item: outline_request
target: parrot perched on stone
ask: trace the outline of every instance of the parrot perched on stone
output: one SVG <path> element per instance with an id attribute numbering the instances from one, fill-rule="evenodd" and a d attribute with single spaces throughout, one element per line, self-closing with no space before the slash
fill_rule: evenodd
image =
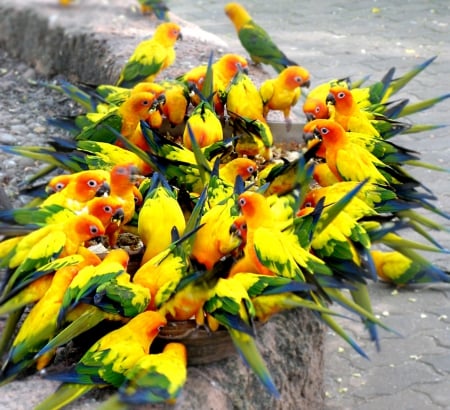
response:
<path id="1" fill-rule="evenodd" d="M 98 265 L 92 265 L 85 267 L 79 271 L 67 288 L 63 296 L 60 309 L 57 316 L 58 323 L 62 324 L 68 312 L 82 302 L 85 298 L 95 294 L 97 288 L 103 284 L 116 278 L 120 275 L 126 272 L 129 260 L 129 255 L 124 249 L 112 249 Z"/>
<path id="2" fill-rule="evenodd" d="M 273 41 L 267 32 L 255 22 L 243 6 L 238 3 L 229 3 L 224 6 L 225 14 L 229 17 L 236 29 L 240 42 L 249 54 L 253 62 L 257 64 L 260 63 L 271 65 L 277 72 L 281 72 L 285 68 L 292 65 L 298 66 L 298 64 L 286 56 Z"/>
<path id="3" fill-rule="evenodd" d="M 146 262 L 169 246 L 172 241 L 172 229 L 175 227 L 180 235 L 182 235 L 186 226 L 186 223 L 183 212 L 177 200 L 175 193 L 163 176 L 158 173 L 154 173 L 152 177 L 152 184 L 149 189 L 144 200 L 144 203 L 139 213 L 138 220 L 138 233 L 145 247 L 144 256 L 143 254 L 141 264 L 145 264 Z"/>
<path id="4" fill-rule="evenodd" d="M 129 139 L 133 137 L 139 124 L 139 120 L 147 120 L 153 107 L 153 104 L 156 98 L 154 94 L 149 92 L 141 92 L 130 95 L 120 106 L 109 109 L 106 113 L 101 115 L 98 119 L 91 124 L 83 128 L 75 137 L 76 141 L 87 140 L 92 140 L 102 142 L 116 143 L 116 139 L 108 127 L 110 127 Z"/>
<path id="5" fill-rule="evenodd" d="M 167 403 L 173 405 L 181 392 L 187 378 L 187 349 L 183 343 L 172 342 L 165 345 L 161 353 L 151 353 L 142 357 L 136 363 L 130 370 L 125 373 L 125 380 L 115 395 L 102 404 L 99 410 L 103 409 L 105 410 L 125 407 L 128 405 L 141 405 L 159 403 Z"/>
<path id="6" fill-rule="evenodd" d="M 36 270 L 54 259 L 72 255 L 77 253 L 80 247 L 87 241 L 95 237 L 101 236 L 105 233 L 105 229 L 100 221 L 96 217 L 86 214 L 74 216 L 63 223 L 47 225 L 32 232 L 23 237 L 20 241 L 3 259 L 0 266 L 7 269 L 7 277 L 3 292 L 4 296 L 14 287 L 27 280 Z"/>
<path id="7" fill-rule="evenodd" d="M 226 105 L 227 111 L 230 117 L 230 122 L 234 131 L 239 137 L 236 142 L 235 150 L 238 154 L 252 157 L 257 156 L 261 156 L 266 160 L 272 159 L 272 148 L 274 141 L 272 133 L 263 114 L 263 102 L 260 94 L 256 86 L 248 75 L 240 71 L 234 77 L 227 90 Z"/>
<path id="8" fill-rule="evenodd" d="M 176 55 L 174 48 L 175 43 L 181 36 L 181 29 L 178 24 L 171 22 L 166 22 L 159 25 L 154 32 L 153 37 L 138 44 L 122 70 L 116 85 L 130 88 L 142 81 L 152 81 L 158 74 L 158 73 L 174 63 Z"/>
<path id="9" fill-rule="evenodd" d="M 35 410 L 58 409 L 70 403 L 78 397 L 97 387 L 111 385 L 119 388 L 125 380 L 125 372 L 129 370 L 143 357 L 149 353 L 150 346 L 162 327 L 166 325 L 166 319 L 157 312 L 147 311 L 136 316 L 120 328 L 110 332 L 94 343 L 73 368 L 65 373 L 46 375 L 51 379 L 63 382 L 57 390 L 37 406 Z"/>
<path id="10" fill-rule="evenodd" d="M 0 383 L 11 380 L 21 371 L 31 366 L 35 363 L 38 370 L 44 368 L 52 357 L 54 352 L 50 352 L 38 359 L 34 356 L 57 332 L 59 328 L 57 321 L 57 317 L 65 291 L 72 280 L 83 267 L 100 263 L 100 259 L 94 254 L 88 255 L 78 264 L 63 267 L 56 271 L 54 275 L 47 275 L 43 278 L 50 278 L 50 283 L 46 290 L 38 299 L 30 300 L 28 302 L 36 302 L 26 317 L 13 341 L 2 368 L 0 379 Z M 20 303 L 27 302 L 27 301 L 22 299 Z M 29 286 L 33 286 L 32 282 Z"/>
<path id="11" fill-rule="evenodd" d="M 296 280 L 307 282 L 313 273 L 322 273 L 326 275 L 331 273 L 323 261 L 313 255 L 306 249 L 302 248 L 294 232 L 286 229 L 282 230 L 271 209 L 268 200 L 263 195 L 256 192 L 246 191 L 238 196 L 238 204 L 247 225 L 247 240 L 243 251 L 245 255 L 231 268 L 230 275 L 242 272 L 251 272 L 286 277 Z"/>
<path id="12" fill-rule="evenodd" d="M 246 59 L 238 54 L 228 53 L 223 55 L 215 62 L 212 65 L 213 84 L 212 84 L 214 93 L 213 98 L 214 109 L 217 115 L 222 116 L 224 113 L 224 106 L 226 102 L 226 96 L 228 87 L 231 81 L 238 71 L 242 71 L 246 74 L 248 74 L 248 64 Z M 206 97 L 210 97 L 203 92 L 203 87 L 207 70 L 207 65 L 202 65 L 193 68 L 179 77 L 179 80 L 191 86 L 193 85 Z M 194 93 L 191 97 L 193 104 L 196 105 L 200 102 L 200 97 Z"/>
<path id="13" fill-rule="evenodd" d="M 291 66 L 286 68 L 275 78 L 265 80 L 261 85 L 259 90 L 263 101 L 263 111 L 265 118 L 271 110 L 280 111 L 283 113 L 286 122 L 289 127 L 290 121 L 289 115 L 292 107 L 297 104 L 301 94 L 301 87 L 309 87 L 310 83 L 310 74 L 305 68 L 297 66 Z"/>

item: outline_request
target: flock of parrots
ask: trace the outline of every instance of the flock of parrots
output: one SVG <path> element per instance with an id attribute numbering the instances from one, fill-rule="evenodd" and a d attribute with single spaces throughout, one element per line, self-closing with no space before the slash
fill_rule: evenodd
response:
<path id="1" fill-rule="evenodd" d="M 349 317 L 358 317 L 379 349 L 378 326 L 393 332 L 372 311 L 368 283 L 379 279 L 400 286 L 416 283 L 450 281 L 449 273 L 428 261 L 422 251 L 449 253 L 433 237 L 433 230 L 449 231 L 442 224 L 422 214 L 422 210 L 448 220 L 450 216 L 433 205 L 435 195 L 408 172 L 407 166 L 422 166 L 446 174 L 450 171 L 421 161 L 420 153 L 391 141 L 400 134 L 429 131 L 441 125 L 414 124 L 409 117 L 448 98 L 450 94 L 413 103 L 395 94 L 434 61 L 434 57 L 422 62 L 400 77 L 390 68 L 381 80 L 368 85 L 345 78 L 330 80 L 311 89 L 302 100 L 305 122 L 302 149 L 286 158 L 274 158 L 273 150 L 276 139 L 266 119 L 270 111 L 281 111 L 290 127 L 290 108 L 299 102 L 301 90 L 310 86 L 309 71 L 286 57 L 239 3 L 228 3 L 224 8 L 252 62 L 270 65 L 279 73 L 257 87 L 248 72 L 252 70 L 243 54 L 225 54 L 174 78 L 164 78 L 164 69 L 176 62 L 175 45 L 182 32 L 178 24 L 168 21 L 160 22 L 153 36 L 136 47 L 114 85 L 59 84 L 44 84 L 67 95 L 85 109 L 81 115 L 48 119 L 50 123 L 69 131 L 74 138 L 51 138 L 46 146 L 0 146 L 1 151 L 42 161 L 47 165 L 26 182 L 28 194 L 36 195 L 25 208 L 0 211 L 0 266 L 4 271 L 0 295 L 0 314 L 7 315 L 0 342 L 1 363 L 0 384 L 5 384 L 30 369 L 42 370 L 53 361 L 56 350 L 93 327 L 116 322 L 116 328 L 93 342 L 73 368 L 44 376 L 62 382 L 59 388 L 35 409 L 59 409 L 94 388 L 110 385 L 118 390 L 101 408 L 112 409 L 147 403 L 175 402 L 187 378 L 187 350 L 181 342 L 169 342 L 160 353 L 151 350 L 152 342 L 168 322 L 191 320 L 213 332 L 225 328 L 242 358 L 274 397 L 280 394 L 256 346 L 255 322 L 266 323 L 276 312 L 301 307 L 309 309 L 364 357 L 368 356 L 344 330 L 345 318 L 333 311 L 333 302 L 345 307 Z M 142 245 L 136 270 L 129 269 L 130 255 L 120 244 L 126 233 Z M 161 1 L 140 1 L 143 12 L 155 11 L 161 20 L 169 20 L 168 8 Z M 415 230 L 423 239 L 416 242 L 405 237 L 404 229 Z M 93 251 L 100 241 L 107 256 Z"/>

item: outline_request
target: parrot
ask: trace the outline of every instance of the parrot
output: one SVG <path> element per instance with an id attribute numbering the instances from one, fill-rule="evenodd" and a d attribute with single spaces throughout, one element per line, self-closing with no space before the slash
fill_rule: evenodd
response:
<path id="1" fill-rule="evenodd" d="M 122 69 L 119 78 L 115 85 L 130 88 L 142 81 L 152 81 L 160 72 L 174 63 L 176 56 L 174 48 L 175 43 L 181 36 L 181 29 L 178 24 L 171 22 L 167 22 L 159 24 L 154 33 L 152 38 L 145 40 L 138 44 L 128 61 Z"/>
<path id="2" fill-rule="evenodd" d="M 120 106 L 111 108 L 90 125 L 83 128 L 75 137 L 76 141 L 88 140 L 92 141 L 115 143 L 117 138 L 112 134 L 108 126 L 121 133 L 126 138 L 131 138 L 136 131 L 140 120 L 147 120 L 152 109 L 155 98 L 155 94 L 148 92 L 140 92 L 130 95 Z"/>
<path id="3" fill-rule="evenodd" d="M 132 368 L 138 360 L 149 353 L 150 346 L 157 335 L 161 327 L 165 326 L 167 322 L 165 318 L 157 312 L 147 311 L 139 314 L 118 329 L 110 332 L 94 343 L 73 368 L 67 372 L 52 375 L 48 374 L 47 378 L 63 382 L 57 390 L 37 406 L 34 410 L 59 409 L 96 387 L 111 385 L 118 388 L 125 380 L 125 372 Z"/>
<path id="4" fill-rule="evenodd" d="M 401 287 L 410 284 L 415 284 L 435 282 L 450 282 L 450 272 L 438 268 L 424 258 L 411 254 L 405 255 L 398 251 L 393 251 L 371 250 L 371 254 L 375 264 L 377 274 L 382 281 Z"/>
<path id="5" fill-rule="evenodd" d="M 144 14 L 154 14 L 159 20 L 166 21 L 170 21 L 168 13 L 169 12 L 169 8 L 166 3 L 162 0 L 138 0 L 141 8 L 141 12 Z"/>
<path id="6" fill-rule="evenodd" d="M 170 342 L 165 345 L 161 353 L 151 353 L 142 357 L 136 363 L 130 370 L 125 373 L 125 381 L 120 387 L 117 394 L 115 394 L 102 405 L 99 410 L 115 409 L 116 404 L 120 409 L 120 405 L 140 405 L 160 403 L 167 403 L 173 405 L 181 392 L 187 378 L 187 350 L 184 344 L 175 342 Z"/>
<path id="7" fill-rule="evenodd" d="M 180 234 L 183 234 L 186 224 L 183 212 L 176 198 L 176 194 L 162 175 L 158 173 L 154 173 L 152 177 L 152 184 L 148 191 L 138 217 L 138 234 L 144 244 L 145 248 L 141 263 L 142 265 L 169 246 L 172 240 L 172 230 L 174 226 Z"/>
<path id="8" fill-rule="evenodd" d="M 298 66 L 298 64 L 286 56 L 273 41 L 267 32 L 255 22 L 244 7 L 238 3 L 227 3 L 224 8 L 225 14 L 229 17 L 235 28 L 242 45 L 249 54 L 253 62 L 257 64 L 261 63 L 270 65 L 279 73 L 285 68 L 292 65 Z"/>
<path id="9" fill-rule="evenodd" d="M 214 93 L 213 98 L 213 103 L 216 114 L 220 116 L 224 115 L 224 105 L 226 101 L 227 88 L 238 71 L 248 74 L 248 62 L 244 57 L 238 54 L 226 53 L 219 58 L 216 62 L 212 64 L 213 88 Z M 188 85 L 194 85 L 206 98 L 210 97 L 203 92 L 203 87 L 207 70 L 207 65 L 203 65 L 192 68 L 177 79 Z M 194 105 L 198 105 L 201 99 L 196 92 L 190 97 Z"/>
<path id="10" fill-rule="evenodd" d="M 63 223 L 47 225 L 28 234 L 17 244 L 1 262 L 0 267 L 7 268 L 7 277 L 3 292 L 4 297 L 14 287 L 28 279 L 38 268 L 55 259 L 76 254 L 85 242 L 95 237 L 101 236 L 105 233 L 105 229 L 100 221 L 96 217 L 86 214 L 73 216 Z"/>
<path id="11" fill-rule="evenodd" d="M 0 378 L 0 383 L 4 383 L 12 379 L 21 371 L 31 366 L 36 362 L 36 369 L 40 370 L 45 367 L 53 356 L 53 352 L 50 352 L 38 359 L 34 355 L 58 332 L 57 315 L 62 301 L 63 295 L 70 283 L 80 270 L 87 266 L 92 266 L 100 264 L 100 260 L 94 253 L 86 252 L 83 260 L 75 265 L 65 266 L 56 271 L 53 275 L 47 275 L 42 278 L 50 278 L 50 284 L 42 295 L 38 299 L 34 298 L 33 302 L 37 302 L 31 309 L 26 317 L 12 343 L 12 346 L 3 365 Z"/>
<path id="12" fill-rule="evenodd" d="M 366 277 L 376 281 L 377 277 L 374 263 L 370 254 L 371 242 L 370 237 L 361 224 L 351 214 L 346 212 L 347 208 L 352 201 L 358 200 L 357 193 L 362 190 L 366 181 L 357 185 L 351 190 L 339 197 L 331 199 L 324 197 L 323 208 L 312 235 L 311 246 L 312 251 L 330 267 L 334 276 L 351 285 L 349 292 L 354 302 L 371 314 L 373 314 L 368 288 L 366 282 Z M 361 318 L 369 331 L 371 339 L 375 342 L 378 351 L 380 349 L 378 333 L 375 324 L 362 314 Z M 299 215 L 309 212 L 307 207 L 299 211 Z"/>
<path id="13" fill-rule="evenodd" d="M 56 263 L 51 263 L 44 266 L 36 271 L 34 280 L 30 283 L 19 287 L 13 288 L 6 297 L 0 298 L 0 315 L 11 312 L 31 304 L 38 302 L 48 290 L 51 285 L 54 275 L 60 270 L 66 270 L 76 272 L 87 265 L 95 265 L 101 262 L 99 257 L 87 248 L 81 247 L 76 255 L 70 257 L 71 261 L 67 258 L 60 258 L 57 260 L 61 263 L 62 267 L 58 269 Z M 56 268 L 53 274 L 48 270 L 52 266 Z"/>
<path id="14" fill-rule="evenodd" d="M 186 274 L 178 282 L 171 285 L 172 293 L 165 296 L 164 302 L 159 304 L 158 311 L 169 319 L 174 321 L 187 320 L 195 316 L 197 325 L 204 325 L 204 318 L 203 305 L 209 298 L 219 278 L 227 276 L 233 260 L 232 255 L 227 255 L 216 262 L 211 270 L 199 270 Z"/>
<path id="15" fill-rule="evenodd" d="M 263 113 L 266 118 L 270 110 L 282 111 L 289 130 L 290 128 L 290 119 L 289 117 L 291 109 L 299 100 L 301 93 L 301 87 L 309 87 L 310 83 L 310 74 L 305 68 L 297 66 L 289 66 L 282 71 L 277 77 L 265 80 L 261 85 L 259 89 L 263 103 Z"/>
<path id="16" fill-rule="evenodd" d="M 133 219 L 136 209 L 136 201 L 142 202 L 142 196 L 136 188 L 135 183 L 139 180 L 138 168 L 132 163 L 127 164 L 119 164 L 113 167 L 110 172 L 111 187 L 110 196 L 117 199 L 123 210 L 123 217 L 122 224 L 125 225 Z M 109 232 L 109 243 L 110 247 L 116 247 L 117 242 L 120 231 L 119 228 Z"/>
<path id="17" fill-rule="evenodd" d="M 278 398 L 280 397 L 279 392 L 261 355 L 258 350 L 255 338 L 255 332 L 253 328 L 253 320 L 255 315 L 255 311 L 251 300 L 246 290 L 241 283 L 233 279 L 219 278 L 209 298 L 205 303 L 204 308 L 205 312 L 226 328 L 235 346 L 243 360 L 252 370 L 266 388 L 269 393 Z"/>
<path id="18" fill-rule="evenodd" d="M 337 123 L 331 120 L 315 120 L 304 125 L 304 138 L 309 139 L 312 132 L 317 134 L 321 139 L 321 145 L 317 153 L 318 157 L 324 157 L 332 173 L 340 180 L 361 181 L 367 178 L 372 182 L 382 185 L 393 190 L 399 199 L 415 204 L 433 212 L 449 220 L 450 215 L 431 204 L 427 199 L 436 199 L 430 190 L 409 174 L 401 167 L 394 164 L 385 164 L 363 147 L 350 140 L 344 129 Z M 415 187 L 421 187 L 428 191 L 424 193 L 417 191 Z M 346 162 L 348 157 L 352 158 L 351 166 Z M 425 221 L 416 214 L 415 218 Z M 408 216 L 413 215 L 409 211 Z"/>
<path id="19" fill-rule="evenodd" d="M 384 185 L 389 186 L 389 182 L 382 172 L 380 168 L 386 169 L 389 167 L 364 148 L 350 140 L 346 133 L 345 129 L 338 123 L 332 120 L 326 119 L 319 119 L 307 123 L 304 128 L 304 138 L 308 139 L 310 132 L 317 133 L 321 141 L 321 145 L 317 154 L 317 156 L 324 158 L 331 171 L 338 180 L 351 180 L 359 182 L 367 178 L 372 182 Z M 351 164 L 348 158 L 352 159 Z"/>
<path id="20" fill-rule="evenodd" d="M 60 310 L 57 315 L 57 321 L 60 326 L 63 323 L 67 313 L 81 302 L 87 297 L 95 293 L 98 287 L 126 272 L 129 260 L 129 255 L 124 249 L 112 249 L 100 263 L 101 264 L 87 266 L 80 270 L 68 286 L 62 298 Z"/>
<path id="21" fill-rule="evenodd" d="M 191 141 L 187 124 L 191 127 L 194 136 L 199 146 L 202 148 L 223 140 L 223 127 L 211 104 L 207 100 L 203 100 L 194 109 L 187 120 L 185 129 L 183 135 L 183 144 L 187 149 L 192 149 Z"/>
<path id="22" fill-rule="evenodd" d="M 179 80 L 173 79 L 168 79 L 164 80 L 158 81 L 157 85 L 163 86 L 163 98 L 160 110 L 165 118 L 167 119 L 171 126 L 176 126 L 184 123 L 186 118 L 191 98 L 190 95 L 190 90 L 188 86 Z"/>
<path id="23" fill-rule="evenodd" d="M 44 346 L 40 350 L 35 357 L 39 357 L 44 356 L 54 349 L 69 342 L 81 334 L 96 326 L 101 322 L 106 321 L 113 321 L 126 323 L 129 319 L 146 310 L 150 302 L 150 294 L 149 289 L 138 284 L 131 282 L 131 278 L 127 271 L 107 280 L 107 278 L 99 284 L 97 288 L 81 297 L 80 302 L 76 307 L 69 311 L 65 319 L 68 324 Z"/>
<path id="24" fill-rule="evenodd" d="M 324 262 L 313 255 L 307 250 L 302 248 L 294 232 L 285 229 L 281 230 L 280 225 L 270 207 L 267 199 L 261 194 L 251 191 L 246 191 L 240 194 L 237 201 L 247 226 L 247 239 L 244 249 L 244 256 L 235 263 L 230 272 L 230 276 L 240 272 L 251 272 L 276 276 L 280 276 L 309 283 L 314 273 L 327 275 L 331 274 Z"/>
<path id="25" fill-rule="evenodd" d="M 248 158 L 242 157 L 237 157 L 225 163 L 219 165 L 219 174 L 220 178 L 229 184 L 234 185 L 237 176 L 240 176 L 244 182 L 248 180 L 252 177 L 257 175 L 257 163 L 253 160 Z"/>
<path id="26" fill-rule="evenodd" d="M 192 268 L 190 257 L 193 240 L 197 231 L 203 227 L 199 222 L 204 209 L 206 197 L 206 189 L 198 199 L 186 224 L 184 235 L 180 237 L 177 227 L 173 227 L 171 234 L 172 241 L 169 246 L 139 267 L 133 276 L 133 283 L 139 284 L 149 289 L 151 298 L 148 309 L 155 310 L 172 297 L 176 288 L 185 276 L 189 275 Z"/>
<path id="27" fill-rule="evenodd" d="M 57 191 L 46 198 L 40 205 L 41 208 L 50 205 L 59 205 L 74 212 L 79 211 L 87 205 L 87 202 L 97 196 L 101 196 L 109 193 L 110 186 L 109 185 L 110 179 L 108 171 L 98 170 L 87 170 L 75 173 L 69 178 L 56 176 L 54 180 L 50 182 L 50 186 L 54 186 Z"/>
<path id="28" fill-rule="evenodd" d="M 201 217 L 200 222 L 202 228 L 196 234 L 193 240 L 191 252 L 191 258 L 195 260 L 198 264 L 203 265 L 207 270 L 211 270 L 220 259 L 232 253 L 240 244 L 240 239 L 235 236 L 230 234 L 229 227 L 238 215 L 239 211 L 236 205 L 236 196 L 240 187 L 232 185 L 227 186 L 226 182 L 213 170 L 210 180 L 206 189 L 207 197 L 207 208 Z"/>
<path id="29" fill-rule="evenodd" d="M 301 282 L 282 277 L 263 275 L 252 273 L 241 272 L 228 279 L 239 282 L 246 290 L 250 298 L 255 310 L 255 318 L 262 323 L 266 322 L 275 314 L 288 309 L 293 309 L 301 307 L 324 313 L 335 314 L 333 311 L 312 301 L 307 295 L 307 291 L 316 290 L 314 285 Z"/>
<path id="30" fill-rule="evenodd" d="M 263 115 L 263 101 L 256 86 L 249 76 L 239 71 L 233 78 L 227 90 L 226 104 L 226 108 L 230 118 L 229 119 L 234 131 L 240 130 L 244 135 L 239 135 L 235 148 L 236 152 L 241 156 L 246 155 L 250 157 L 260 155 L 267 161 L 272 158 L 273 135 Z"/>

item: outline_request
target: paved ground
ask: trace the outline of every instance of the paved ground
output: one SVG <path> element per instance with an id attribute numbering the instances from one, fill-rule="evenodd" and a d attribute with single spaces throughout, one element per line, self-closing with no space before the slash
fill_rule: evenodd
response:
<path id="1" fill-rule="evenodd" d="M 298 2 L 283 1 L 274 5 L 249 2 L 248 6 L 256 20 L 270 29 L 279 44 L 284 44 L 290 55 L 313 71 L 314 84 L 326 79 L 349 74 L 357 78 L 369 74 L 377 80 L 390 66 L 396 66 L 400 74 L 427 58 L 438 54 L 436 62 L 401 94 L 413 98 L 427 98 L 450 91 L 450 47 L 448 42 L 449 6 L 445 0 L 430 3 L 413 0 L 400 3 L 364 0 L 352 5 L 340 6 L 331 1 L 320 2 L 320 7 L 311 1 L 293 10 L 279 5 L 292 6 Z M 450 409 L 449 377 L 450 369 L 450 287 L 443 285 L 430 285 L 397 290 L 379 283 L 370 286 L 375 310 L 385 322 L 404 337 L 381 331 L 381 350 L 378 354 L 361 331 L 361 325 L 349 322 L 348 327 L 370 356 L 370 361 L 361 358 L 332 333 L 327 335 L 325 362 L 326 408 L 330 410 L 357 409 Z M 169 2 L 174 13 L 217 34 L 233 48 L 241 51 L 228 22 L 222 14 L 224 0 L 207 2 Z M 398 142 L 421 151 L 425 160 L 440 164 L 450 164 L 450 145 L 447 138 L 448 128 L 434 132 L 402 137 Z M 449 213 L 450 191 L 450 179 L 448 175 L 414 169 L 415 174 L 440 196 L 439 205 Z M 449 101 L 411 119 L 416 122 L 448 123 Z M 124 13 L 124 17 L 111 16 L 128 36 L 139 36 L 142 32 L 142 22 L 138 18 L 137 26 L 124 24 L 131 13 Z M 441 267 L 449 267 L 449 255 L 427 255 Z M 436 234 L 442 244 L 450 248 L 449 234 Z M 106 20 L 111 9 L 105 8 L 102 18 Z M 108 38 L 98 25 L 95 31 Z M 37 7 L 39 1 L 31 0 L 26 2 Z M 74 20 L 72 24 L 83 25 L 83 21 Z M 450 229 L 448 221 L 441 222 Z M 114 76 L 114 67 L 109 70 Z"/>

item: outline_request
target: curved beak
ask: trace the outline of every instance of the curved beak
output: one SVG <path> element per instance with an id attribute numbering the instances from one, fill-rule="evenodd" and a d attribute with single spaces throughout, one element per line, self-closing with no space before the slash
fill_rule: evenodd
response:
<path id="1" fill-rule="evenodd" d="M 326 102 L 327 104 L 329 103 L 333 105 L 337 104 L 336 103 L 336 100 L 333 94 L 329 93 L 326 98 Z"/>
<path id="2" fill-rule="evenodd" d="M 307 122 L 308 122 L 312 121 L 316 119 L 315 115 L 311 113 L 306 113 L 305 116 L 306 116 Z"/>
<path id="3" fill-rule="evenodd" d="M 309 88 L 311 84 L 310 80 L 308 80 L 304 82 L 301 87 Z"/>
<path id="4" fill-rule="evenodd" d="M 95 196 L 97 197 L 108 196 L 110 193 L 110 187 L 109 183 L 105 181 L 105 182 L 102 183 L 99 188 L 96 192 Z"/>
<path id="5" fill-rule="evenodd" d="M 117 224 L 117 225 L 121 225 L 123 222 L 125 216 L 123 208 L 120 208 L 116 210 L 111 219 L 111 222 Z"/>

